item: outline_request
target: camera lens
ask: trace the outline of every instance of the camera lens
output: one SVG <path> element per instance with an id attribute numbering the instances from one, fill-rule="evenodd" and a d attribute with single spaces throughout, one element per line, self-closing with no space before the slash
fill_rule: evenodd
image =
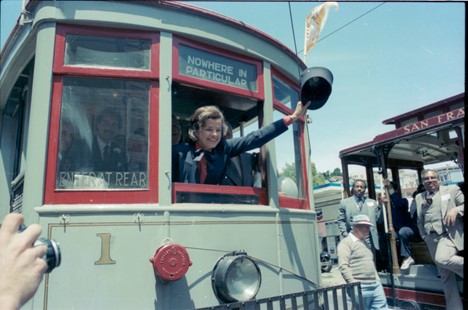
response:
<path id="1" fill-rule="evenodd" d="M 61 260 L 61 253 L 59 245 L 56 241 L 44 238 L 39 238 L 34 244 L 34 246 L 41 245 L 46 245 L 47 249 L 46 253 L 43 257 L 43 259 L 47 262 L 48 268 L 45 273 L 50 273 L 53 269 L 59 266 L 60 266 Z"/>
<path id="2" fill-rule="evenodd" d="M 44 245 L 48 248 L 47 249 L 46 253 L 42 258 L 47 262 L 48 268 L 45 273 L 50 273 L 53 269 L 59 266 L 61 262 L 61 253 L 59 245 L 56 241 L 44 238 L 40 238 L 34 242 L 34 246 Z M 19 232 L 23 232 L 27 227 L 27 226 L 23 224 L 18 228 Z"/>

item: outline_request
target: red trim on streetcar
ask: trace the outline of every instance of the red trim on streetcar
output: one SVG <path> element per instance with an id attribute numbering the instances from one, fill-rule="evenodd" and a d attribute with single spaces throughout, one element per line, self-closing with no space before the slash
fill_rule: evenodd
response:
<path id="1" fill-rule="evenodd" d="M 173 59 L 173 80 L 190 84 L 227 92 L 250 97 L 261 100 L 265 99 L 264 98 L 263 65 L 261 61 L 239 55 L 213 46 L 203 45 L 199 43 L 175 37 L 173 39 L 173 49 L 172 53 Z M 255 66 L 257 71 L 256 84 L 257 82 L 257 91 L 251 91 L 207 80 L 195 78 L 185 75 L 179 73 L 179 45 L 184 45 L 211 53 L 217 54 L 221 56 L 229 58 Z"/>
<path id="2" fill-rule="evenodd" d="M 159 78 L 159 70 L 158 66 L 159 62 L 159 34 L 154 32 L 137 31 L 126 29 L 104 28 L 81 26 L 62 25 L 57 26 L 56 40 L 55 44 L 56 46 L 54 58 L 53 71 L 56 74 L 89 75 L 103 77 L 121 77 L 143 79 L 154 79 Z M 150 61 L 150 67 L 148 70 L 101 67 L 81 66 L 72 66 L 64 64 L 65 55 L 66 37 L 69 34 L 73 34 L 87 36 L 93 36 L 109 38 L 136 39 L 151 40 Z"/>
<path id="3" fill-rule="evenodd" d="M 445 307 L 445 299 L 443 294 L 439 293 L 425 292 L 405 289 L 395 288 L 395 298 L 402 300 L 415 301 L 419 303 L 436 306 Z M 387 298 L 392 298 L 391 288 L 385 287 L 384 288 Z"/>

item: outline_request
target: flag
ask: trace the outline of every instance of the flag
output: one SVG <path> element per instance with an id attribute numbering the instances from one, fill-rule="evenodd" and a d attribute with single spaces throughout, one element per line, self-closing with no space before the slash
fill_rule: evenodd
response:
<path id="1" fill-rule="evenodd" d="M 306 19 L 305 26 L 304 54 L 304 62 L 307 54 L 316 43 L 319 37 L 321 31 L 325 25 L 330 7 L 335 6 L 337 12 L 339 8 L 338 2 L 326 2 L 312 9 Z"/>

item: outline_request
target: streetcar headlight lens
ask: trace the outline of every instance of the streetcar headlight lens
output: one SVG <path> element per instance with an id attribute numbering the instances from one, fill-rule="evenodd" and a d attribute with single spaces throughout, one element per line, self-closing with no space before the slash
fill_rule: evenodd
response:
<path id="1" fill-rule="evenodd" d="M 248 301 L 254 298 L 258 292 L 261 284 L 261 275 L 260 270 L 256 262 L 242 251 L 241 253 L 228 254 L 220 258 L 213 269 L 212 280 L 213 289 L 216 296 L 224 302 Z"/>

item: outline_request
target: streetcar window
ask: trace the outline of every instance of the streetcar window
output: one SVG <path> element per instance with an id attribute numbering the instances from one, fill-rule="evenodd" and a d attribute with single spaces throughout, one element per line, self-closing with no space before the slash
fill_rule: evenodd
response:
<path id="1" fill-rule="evenodd" d="M 84 189 L 91 190 L 148 188 L 148 137 L 149 93 L 150 83 L 146 81 L 118 80 L 109 79 L 65 77 L 63 81 L 61 110 L 60 117 L 60 133 L 58 139 L 57 166 L 56 189 Z"/>
<path id="2" fill-rule="evenodd" d="M 275 138 L 276 158 L 278 173 L 278 184 L 279 196 L 291 198 L 305 198 L 304 189 L 302 159 L 300 147 L 301 147 L 300 138 L 300 122 L 294 122 L 286 132 Z M 274 111 L 274 120 L 279 119 L 285 116 L 282 112 Z"/>
<path id="3" fill-rule="evenodd" d="M 289 85 L 285 83 L 282 79 L 275 75 L 273 75 L 274 98 L 275 100 L 288 107 L 292 109 L 293 105 L 295 106 L 299 99 L 299 93 Z"/>
<path id="4" fill-rule="evenodd" d="M 64 64 L 74 66 L 91 67 L 96 66 L 101 67 L 120 68 L 146 70 L 150 70 L 150 58 L 151 40 L 102 37 L 67 34 L 66 40 Z"/>

